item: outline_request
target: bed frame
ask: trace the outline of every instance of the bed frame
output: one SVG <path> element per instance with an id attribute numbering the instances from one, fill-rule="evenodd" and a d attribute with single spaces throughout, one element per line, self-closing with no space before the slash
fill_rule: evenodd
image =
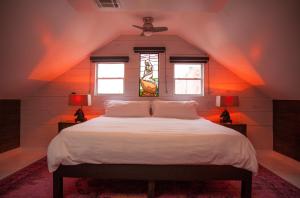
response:
<path id="1" fill-rule="evenodd" d="M 148 165 L 132 164 L 128 165 L 122 164 L 82 164 L 78 165 L 60 165 L 58 169 L 53 174 L 53 198 L 63 198 L 63 177 L 90 177 L 107 180 L 141 180 L 148 181 L 148 198 L 155 198 L 155 181 L 196 181 L 219 180 L 237 180 L 241 181 L 241 198 L 251 198 L 252 190 L 252 172 L 241 168 L 237 168 L 230 165 Z"/>

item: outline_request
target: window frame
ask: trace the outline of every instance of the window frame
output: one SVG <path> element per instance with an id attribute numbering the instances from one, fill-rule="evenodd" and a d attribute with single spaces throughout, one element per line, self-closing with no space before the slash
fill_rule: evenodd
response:
<path id="1" fill-rule="evenodd" d="M 95 96 L 106 95 L 124 95 L 125 93 L 125 71 L 126 63 L 124 62 L 96 62 L 95 65 Z M 98 90 L 99 85 L 98 84 L 98 80 L 100 79 L 122 79 L 123 81 L 123 92 L 121 93 L 99 93 Z M 123 77 L 103 77 L 99 78 L 98 75 L 98 65 L 100 64 L 123 64 L 123 68 L 124 72 L 123 73 Z"/>
<path id="2" fill-rule="evenodd" d="M 205 94 L 205 89 L 204 91 L 205 86 L 205 84 L 204 86 L 205 80 L 204 63 L 187 63 L 181 62 L 179 63 L 174 63 L 173 66 L 173 95 L 180 96 L 204 96 Z M 199 94 L 177 94 L 176 91 L 176 80 L 200 80 L 201 82 L 201 93 Z M 201 78 L 176 78 L 175 75 L 175 65 L 199 65 L 201 69 Z"/>

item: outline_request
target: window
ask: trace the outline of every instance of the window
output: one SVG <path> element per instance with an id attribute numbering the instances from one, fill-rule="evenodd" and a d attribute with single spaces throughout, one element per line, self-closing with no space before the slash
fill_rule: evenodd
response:
<path id="1" fill-rule="evenodd" d="M 96 88 L 97 94 L 123 94 L 124 92 L 124 63 L 99 63 L 97 64 L 96 81 Z"/>
<path id="2" fill-rule="evenodd" d="M 157 53 L 151 53 L 153 54 L 145 53 L 141 53 L 140 56 L 140 79 L 139 92 L 139 96 L 159 96 L 159 86 L 158 81 L 159 83 L 158 74 L 159 54 Z"/>
<path id="3" fill-rule="evenodd" d="M 174 64 L 174 78 L 175 90 L 175 94 L 184 94 L 203 95 L 203 64 L 199 63 L 199 64 L 187 64 L 181 63 L 183 64 Z"/>

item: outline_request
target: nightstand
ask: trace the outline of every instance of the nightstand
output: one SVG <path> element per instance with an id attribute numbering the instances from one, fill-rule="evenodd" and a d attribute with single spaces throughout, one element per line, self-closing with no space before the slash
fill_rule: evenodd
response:
<path id="1" fill-rule="evenodd" d="M 220 124 L 222 125 L 229 128 L 233 129 L 239 132 L 247 137 L 247 124 Z"/>
<path id="2" fill-rule="evenodd" d="M 58 125 L 58 133 L 63 129 L 77 124 L 78 123 L 72 122 L 59 122 Z"/>

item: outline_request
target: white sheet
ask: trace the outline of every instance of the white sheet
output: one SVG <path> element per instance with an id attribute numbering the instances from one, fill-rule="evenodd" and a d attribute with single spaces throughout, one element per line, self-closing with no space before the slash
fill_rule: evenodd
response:
<path id="1" fill-rule="evenodd" d="M 187 120 L 167 118 L 127 118 L 105 117 L 98 117 L 86 122 L 72 126 L 61 131 L 50 143 L 48 150 L 48 167 L 50 172 L 55 171 L 60 164 L 67 165 L 72 165 L 84 163 L 103 164 L 101 163 L 112 164 L 202 164 L 231 165 L 249 170 L 256 173 L 258 168 L 255 151 L 252 145 L 248 139 L 238 132 L 232 129 L 221 126 L 204 119 L 191 120 Z"/>

